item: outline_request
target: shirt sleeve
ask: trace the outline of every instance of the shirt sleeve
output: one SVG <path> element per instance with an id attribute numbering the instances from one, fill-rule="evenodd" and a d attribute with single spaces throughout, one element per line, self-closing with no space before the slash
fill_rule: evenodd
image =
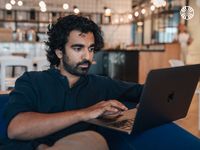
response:
<path id="1" fill-rule="evenodd" d="M 108 92 L 107 90 L 108 99 L 113 97 L 120 101 L 129 101 L 133 102 L 138 103 L 143 89 L 143 85 L 137 83 L 121 81 L 117 80 L 114 80 L 109 78 L 108 82 L 106 83 L 108 84 L 107 87 L 109 87 Z"/>
<path id="2" fill-rule="evenodd" d="M 30 112 L 35 110 L 35 106 L 36 100 L 37 99 L 36 92 L 33 86 L 29 73 L 24 73 L 22 76 L 17 79 L 14 90 L 10 93 L 9 98 L 9 100 L 5 107 L 4 112 L 4 116 L 3 116 L 6 121 L 7 127 L 9 123 L 17 114 L 18 114 L 21 112 Z"/>

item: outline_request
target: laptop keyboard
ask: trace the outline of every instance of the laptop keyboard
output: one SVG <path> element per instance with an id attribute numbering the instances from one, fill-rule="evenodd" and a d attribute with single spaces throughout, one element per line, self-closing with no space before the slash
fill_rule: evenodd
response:
<path id="1" fill-rule="evenodd" d="M 131 130 L 133 127 L 133 123 L 135 119 L 136 111 L 136 109 L 131 109 L 133 110 L 126 111 L 123 115 L 113 116 L 115 117 L 111 116 L 106 116 L 98 118 L 101 122 L 103 124 L 105 124 L 105 126 L 109 126 L 114 128 L 118 128 L 126 130 Z"/>
<path id="2" fill-rule="evenodd" d="M 117 128 L 128 129 L 132 128 L 134 119 L 126 119 L 128 120 L 123 120 L 115 122 L 109 124 L 109 126 L 116 127 Z"/>

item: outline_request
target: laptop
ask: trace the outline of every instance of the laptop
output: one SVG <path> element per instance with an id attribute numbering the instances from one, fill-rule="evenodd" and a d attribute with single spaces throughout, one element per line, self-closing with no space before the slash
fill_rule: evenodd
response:
<path id="1" fill-rule="evenodd" d="M 151 70 L 148 75 L 141 95 L 140 100 L 139 107 L 125 111 L 122 115 L 113 115 L 101 117 L 96 119 L 92 119 L 86 122 L 112 129 L 130 134 L 132 133 L 139 133 L 152 128 L 183 118 L 186 116 L 199 80 L 200 74 L 200 64 L 195 65 L 190 65 L 178 67 L 162 69 L 155 70 Z"/>

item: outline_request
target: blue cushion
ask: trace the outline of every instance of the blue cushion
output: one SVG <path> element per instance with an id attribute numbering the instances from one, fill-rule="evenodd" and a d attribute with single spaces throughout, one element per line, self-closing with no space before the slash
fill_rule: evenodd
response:
<path id="1" fill-rule="evenodd" d="M 5 104 L 8 102 L 9 96 L 8 94 L 4 94 L 0 95 L 0 138 L 4 138 L 7 137 L 6 128 L 6 123 L 4 119 L 3 121 L 3 113 Z"/>
<path id="2" fill-rule="evenodd" d="M 139 134 L 132 134 L 130 135 L 116 131 L 107 129 L 105 128 L 98 127 L 98 131 L 105 137 L 111 150 L 200 150 L 200 139 L 199 139 L 180 127 L 173 123 L 170 123 L 150 129 Z"/>

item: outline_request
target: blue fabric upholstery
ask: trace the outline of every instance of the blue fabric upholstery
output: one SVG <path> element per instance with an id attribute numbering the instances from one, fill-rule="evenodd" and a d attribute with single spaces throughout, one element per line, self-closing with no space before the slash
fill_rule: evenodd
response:
<path id="1" fill-rule="evenodd" d="M 182 150 L 200 150 L 200 139 L 199 139 L 183 129 L 173 123 L 171 123 L 149 130 L 137 135 L 133 134 L 134 135 L 129 135 L 103 128 L 99 128 L 99 132 L 101 132 L 106 138 L 110 147 L 110 150 L 125 150 L 123 149 L 130 150 L 177 150 L 181 149 Z M 0 95 L 0 138 L 4 137 L 3 138 L 7 137 L 6 131 L 6 127 L 5 122 L 2 117 L 3 109 L 5 105 L 9 98 L 9 96 L 7 95 Z M 125 104 L 131 108 L 135 106 L 136 105 L 129 104 L 131 103 L 127 103 Z"/>
<path id="2" fill-rule="evenodd" d="M 3 111 L 5 105 L 7 102 L 9 98 L 9 95 L 7 94 L 3 94 L 1 95 L 0 96 L 0 138 L 3 138 L 7 136 L 6 131 L 6 124 L 4 120 L 3 119 L 3 113 L 4 109 Z"/>
<path id="3" fill-rule="evenodd" d="M 108 143 L 110 150 L 200 150 L 200 139 L 194 136 L 185 130 L 173 123 L 169 123 L 146 131 L 140 134 L 134 134 L 130 135 L 111 130 L 104 128 L 99 128 L 99 132 L 105 137 Z"/>

